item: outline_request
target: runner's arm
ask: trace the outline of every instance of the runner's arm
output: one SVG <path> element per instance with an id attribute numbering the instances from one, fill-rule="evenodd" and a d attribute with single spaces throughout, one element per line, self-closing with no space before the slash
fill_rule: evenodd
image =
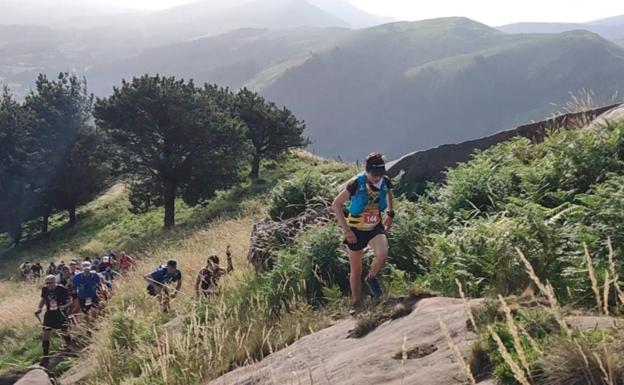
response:
<path id="1" fill-rule="evenodd" d="M 35 313 L 38 314 L 42 311 L 45 302 L 44 298 L 41 298 L 37 307 L 37 309 Z"/>
<path id="2" fill-rule="evenodd" d="M 148 283 L 161 286 L 163 286 L 165 285 L 155 280 L 153 277 L 154 272 L 147 273 L 149 274 L 144 275 L 144 278 Z"/>
<path id="3" fill-rule="evenodd" d="M 394 210 L 393 205 L 393 195 L 392 191 L 388 191 L 387 196 L 388 205 L 387 209 L 389 212 Z M 386 216 L 383 223 L 386 231 L 388 231 L 391 227 L 393 223 L 393 219 L 390 215 L 386 215 Z"/>
<path id="4" fill-rule="evenodd" d="M 334 200 L 332 204 L 332 208 L 336 216 L 339 225 L 344 233 L 348 232 L 350 229 L 346 221 L 343 211 L 343 207 L 344 205 L 350 197 L 350 192 L 345 188 Z"/>

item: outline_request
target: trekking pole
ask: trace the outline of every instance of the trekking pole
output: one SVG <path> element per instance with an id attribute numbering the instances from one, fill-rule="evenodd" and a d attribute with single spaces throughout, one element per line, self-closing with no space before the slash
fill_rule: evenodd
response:
<path id="1" fill-rule="evenodd" d="M 161 283 L 157 281 L 150 278 L 146 278 L 148 281 L 156 284 L 164 288 L 166 285 L 167 289 L 167 290 L 171 290 L 177 293 L 183 294 L 185 296 L 191 299 L 194 299 L 194 297 L 187 294 L 179 290 L 177 290 L 174 288 L 170 287 L 164 283 Z"/>

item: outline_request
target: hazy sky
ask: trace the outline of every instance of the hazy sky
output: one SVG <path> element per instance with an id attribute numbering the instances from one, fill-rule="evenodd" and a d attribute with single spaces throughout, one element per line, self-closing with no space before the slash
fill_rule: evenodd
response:
<path id="1" fill-rule="evenodd" d="M 491 25 L 497 25 L 520 21 L 541 21 L 580 22 L 624 14 L 624 1 L 618 0 L 526 0 L 520 1 L 464 0 L 348 0 L 361 8 L 373 13 L 389 16 L 402 20 L 413 20 L 446 16 L 466 16 Z M 136 8 L 159 9 L 190 2 L 195 0 L 102 0 L 113 5 Z"/>

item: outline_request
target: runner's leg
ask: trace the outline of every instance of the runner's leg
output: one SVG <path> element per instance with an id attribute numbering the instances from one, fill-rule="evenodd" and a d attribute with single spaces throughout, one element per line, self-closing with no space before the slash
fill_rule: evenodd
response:
<path id="1" fill-rule="evenodd" d="M 353 302 L 355 304 L 359 304 L 361 301 L 361 291 L 362 269 L 362 259 L 364 252 L 363 250 L 354 251 L 352 250 L 348 250 L 348 253 L 350 265 L 350 274 L 349 279 Z"/>
<path id="2" fill-rule="evenodd" d="M 49 356 L 50 340 L 52 330 L 50 328 L 44 327 L 43 332 L 42 344 L 43 354 L 44 358 L 48 356 Z"/>
<path id="3" fill-rule="evenodd" d="M 369 242 L 369 246 L 373 249 L 375 256 L 371 265 L 369 273 L 369 277 L 374 278 L 378 275 L 387 259 L 389 254 L 389 249 L 388 242 L 387 238 L 385 234 L 380 234 L 376 236 Z"/>

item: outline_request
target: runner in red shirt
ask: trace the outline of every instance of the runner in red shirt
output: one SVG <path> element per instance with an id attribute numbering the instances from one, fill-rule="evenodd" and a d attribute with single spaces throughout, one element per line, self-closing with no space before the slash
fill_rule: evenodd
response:
<path id="1" fill-rule="evenodd" d="M 119 264 L 121 273 L 124 274 L 132 268 L 134 264 L 134 260 L 131 256 L 127 255 L 124 250 L 124 252 L 122 252 L 120 257 L 119 260 Z"/>

